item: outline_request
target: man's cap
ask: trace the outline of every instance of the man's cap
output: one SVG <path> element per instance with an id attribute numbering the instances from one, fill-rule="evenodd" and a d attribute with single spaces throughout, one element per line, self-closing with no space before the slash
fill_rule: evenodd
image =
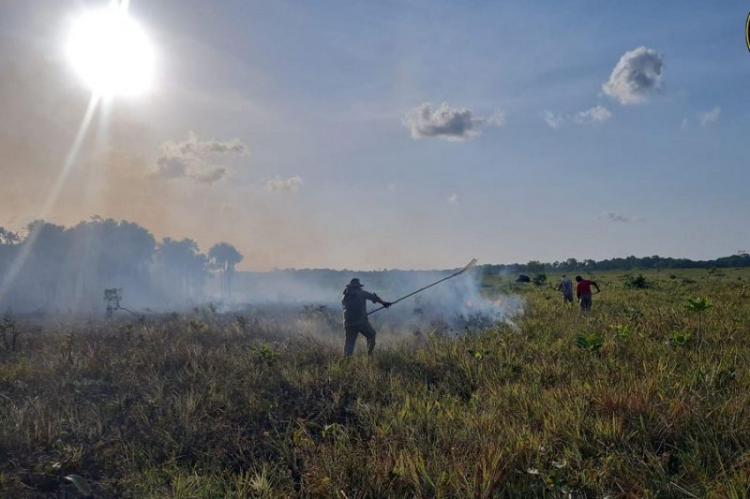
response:
<path id="1" fill-rule="evenodd" d="M 352 287 L 361 288 L 363 287 L 358 278 L 353 278 L 347 286 L 348 287 Z"/>

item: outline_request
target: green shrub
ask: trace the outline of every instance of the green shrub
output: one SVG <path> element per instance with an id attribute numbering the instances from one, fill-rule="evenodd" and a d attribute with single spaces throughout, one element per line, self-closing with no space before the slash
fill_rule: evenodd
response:
<path id="1" fill-rule="evenodd" d="M 603 337 L 596 333 L 591 333 L 589 334 L 582 334 L 577 336 L 575 342 L 577 347 L 581 349 L 589 351 L 598 352 L 603 345 Z"/>
<path id="2" fill-rule="evenodd" d="M 651 286 L 642 274 L 638 274 L 637 276 L 627 275 L 625 279 L 625 287 L 632 289 L 645 289 Z"/>
<path id="3" fill-rule="evenodd" d="M 547 280 L 547 278 L 546 274 L 542 273 L 538 273 L 533 277 L 532 281 L 535 285 L 540 286 L 541 286 L 545 284 Z"/>

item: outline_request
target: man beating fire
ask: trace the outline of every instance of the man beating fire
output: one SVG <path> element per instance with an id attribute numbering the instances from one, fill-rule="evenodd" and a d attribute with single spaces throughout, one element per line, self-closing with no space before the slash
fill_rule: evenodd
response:
<path id="1" fill-rule="evenodd" d="M 375 340 L 376 332 L 368 320 L 367 307 L 366 301 L 368 300 L 374 303 L 379 303 L 386 308 L 390 307 L 391 303 L 383 300 L 375 294 L 365 291 L 358 278 L 354 278 L 346 287 L 343 293 L 342 303 L 344 310 L 344 325 L 346 333 L 346 337 L 344 351 L 345 356 L 352 356 L 357 338 L 360 333 L 367 339 L 368 355 L 372 355 L 375 345 Z"/>

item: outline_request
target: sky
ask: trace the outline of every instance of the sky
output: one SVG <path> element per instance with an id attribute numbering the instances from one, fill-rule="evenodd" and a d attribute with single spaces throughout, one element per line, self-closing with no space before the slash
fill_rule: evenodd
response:
<path id="1" fill-rule="evenodd" d="M 0 226 L 18 230 L 39 217 L 68 226 L 95 215 L 141 223 L 158 237 L 194 238 L 204 251 L 219 240 L 232 243 L 245 257 L 240 267 L 248 270 L 321 267 L 357 269 L 458 267 L 475 256 L 482 264 L 653 255 L 710 259 L 750 249 L 750 173 L 746 149 L 750 118 L 750 55 L 744 41 L 747 2 L 649 1 L 611 2 L 472 1 L 258 1 L 130 0 L 129 12 L 151 38 L 156 54 L 154 87 L 146 95 L 114 97 L 98 106 L 74 156 L 70 153 L 91 96 L 65 56 L 65 40 L 76 17 L 106 1 L 5 0 L 0 8 Z"/>

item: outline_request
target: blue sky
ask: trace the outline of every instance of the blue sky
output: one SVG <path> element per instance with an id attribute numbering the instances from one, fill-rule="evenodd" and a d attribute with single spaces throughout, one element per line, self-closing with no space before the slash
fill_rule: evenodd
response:
<path id="1" fill-rule="evenodd" d="M 750 174 L 744 142 L 748 128 L 750 57 L 744 41 L 746 2 L 490 2 L 474 1 L 219 2 L 131 0 L 130 14 L 143 22 L 158 51 L 157 85 L 149 96 L 115 100 L 81 149 L 80 158 L 49 218 L 67 224 L 97 214 L 136 221 L 160 235 L 195 238 L 203 248 L 220 239 L 234 243 L 246 257 L 246 268 L 299 267 L 373 268 L 457 266 L 475 255 L 484 263 L 653 254 L 708 258 L 750 249 L 748 227 Z M 6 200 L 0 224 L 16 228 L 34 217 L 60 162 L 86 106 L 87 92 L 69 71 L 60 49 L 68 20 L 98 2 L 17 1 L 5 6 L 0 22 L 0 62 L 8 68 L 1 94 L 10 107 L 0 133 L 6 157 L 3 176 L 13 180 L 0 190 Z M 644 89 L 640 104 L 625 104 L 602 90 L 621 56 L 644 46 L 663 64 L 656 89 Z M 247 148 L 244 154 L 189 159 L 194 167 L 224 169 L 214 182 L 158 174 L 166 144 L 188 141 L 190 131 L 196 144 L 237 141 Z M 414 139 L 408 118 L 423 102 L 455 112 L 469 110 L 473 125 L 469 135 L 424 135 Z M 593 109 L 606 113 L 598 122 L 579 114 Z M 41 137 L 38 148 L 23 147 L 30 133 Z M 23 133 L 10 123 L 29 122 Z M 556 129 L 548 125 L 550 115 L 561 123 Z"/>

